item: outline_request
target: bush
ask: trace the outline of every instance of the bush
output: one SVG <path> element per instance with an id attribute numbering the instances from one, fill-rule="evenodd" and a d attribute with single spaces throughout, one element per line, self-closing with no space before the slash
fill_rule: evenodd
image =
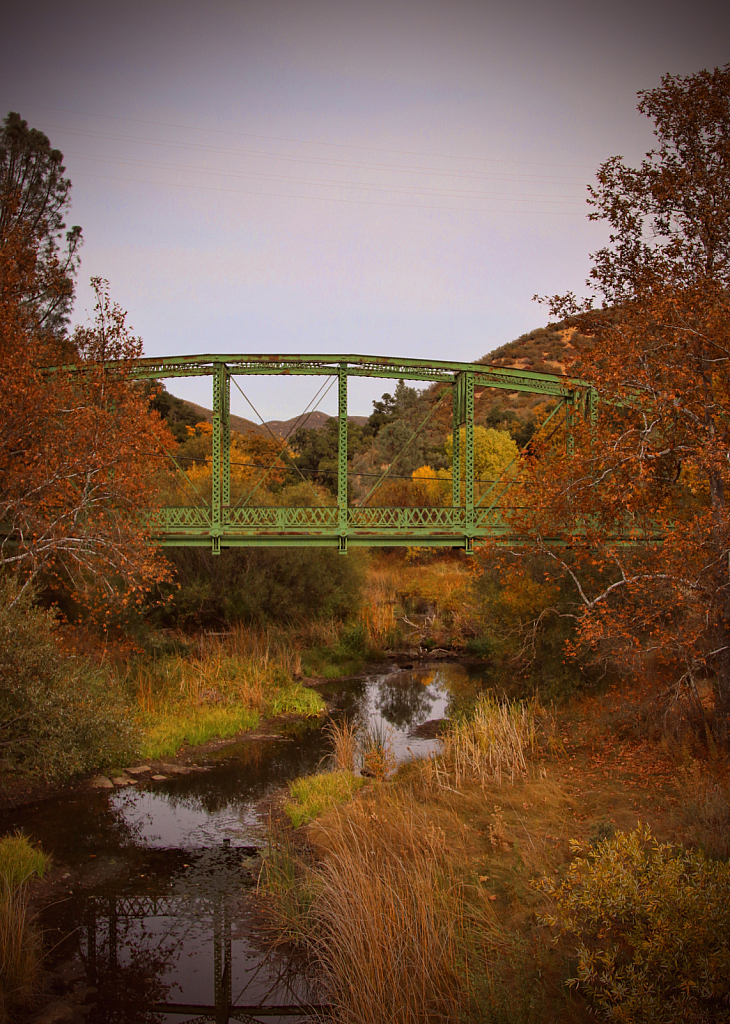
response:
<path id="1" fill-rule="evenodd" d="M 109 682 L 107 674 L 79 660 L 63 657 L 55 641 L 55 623 L 53 614 L 33 606 L 30 593 L 20 596 L 16 580 L 0 576 L 0 768 L 10 772 L 42 775 L 48 778 L 66 776 L 76 772 L 117 764 L 133 756 L 133 725 L 127 705 Z"/>
<path id="2" fill-rule="evenodd" d="M 647 826 L 600 842 L 593 853 L 574 860 L 563 883 L 544 878 L 537 886 L 555 900 L 556 914 L 543 918 L 545 923 L 559 926 L 562 934 L 576 937 L 577 973 L 568 983 L 584 991 L 604 1020 L 636 1024 L 651 1020 L 660 1024 L 681 1021 L 730 1021 L 730 864 L 711 860 L 703 853 L 657 843 Z"/>
<path id="3" fill-rule="evenodd" d="M 365 554 L 356 551 L 343 558 L 335 550 L 317 548 L 276 550 L 251 548 L 247 549 L 225 549 L 218 557 L 203 549 L 170 550 L 167 554 L 175 568 L 179 589 L 170 593 L 167 605 L 154 616 L 164 624 L 190 629 L 242 622 L 256 622 L 262 624 L 316 617 L 344 617 L 357 608 L 360 602 Z"/>

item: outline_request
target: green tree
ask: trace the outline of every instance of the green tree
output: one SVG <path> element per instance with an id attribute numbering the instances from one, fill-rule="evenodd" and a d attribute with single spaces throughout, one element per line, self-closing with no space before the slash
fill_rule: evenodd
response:
<path id="1" fill-rule="evenodd" d="M 71 182 L 64 175 L 63 157 L 60 151 L 52 148 L 48 139 L 42 132 L 32 128 L 16 112 L 9 112 L 0 128 L 0 247 L 5 251 L 4 272 L 0 280 L 0 300 L 4 303 L 22 303 L 31 310 L 36 331 L 62 339 L 68 322 L 74 293 L 74 279 L 78 264 L 78 251 L 81 241 L 81 228 L 75 225 L 67 233 L 64 218 L 69 207 Z"/>

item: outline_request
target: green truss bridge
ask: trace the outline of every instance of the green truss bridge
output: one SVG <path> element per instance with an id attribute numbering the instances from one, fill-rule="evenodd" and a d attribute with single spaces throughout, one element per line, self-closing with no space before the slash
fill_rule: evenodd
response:
<path id="1" fill-rule="evenodd" d="M 578 416 L 595 419 L 598 397 L 590 383 L 576 378 L 483 364 L 356 355 L 235 355 L 218 354 L 137 360 L 130 375 L 139 380 L 209 375 L 212 379 L 212 490 L 210 501 L 162 508 L 152 520 L 152 538 L 165 546 L 206 546 L 216 553 L 226 546 L 326 546 L 345 554 L 349 546 L 444 546 L 472 551 L 475 542 L 485 537 L 508 537 L 509 532 L 498 506 L 513 478 L 509 474 L 491 484 L 480 494 L 474 472 L 474 413 L 476 388 L 494 388 L 542 395 L 557 402 L 549 418 L 563 412 L 568 448 L 572 443 L 571 428 Z M 338 390 L 337 504 L 300 507 L 257 506 L 250 500 L 231 501 L 231 444 L 230 411 L 231 381 L 243 392 L 237 378 L 261 375 L 318 376 L 335 378 Z M 348 503 L 348 378 L 367 377 L 435 383 L 445 387 L 428 416 L 404 447 L 404 452 L 441 402 L 450 399 L 455 439 L 463 431 L 466 446 L 454 445 L 451 506 L 428 507 L 381 507 L 366 503 L 397 464 L 397 456 L 360 505 Z"/>

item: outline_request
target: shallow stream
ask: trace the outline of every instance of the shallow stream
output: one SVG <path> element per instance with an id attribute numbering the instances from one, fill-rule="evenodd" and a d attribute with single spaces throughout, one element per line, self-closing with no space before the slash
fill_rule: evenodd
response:
<path id="1" fill-rule="evenodd" d="M 257 879 L 267 830 L 264 802 L 292 778 L 317 771 L 328 753 L 323 720 L 290 724 L 284 735 L 225 745 L 186 768 L 167 764 L 160 772 L 168 777 L 155 781 L 147 771 L 136 775 L 136 784 L 110 790 L 90 790 L 33 804 L 0 816 L 0 835 L 19 828 L 49 852 L 68 883 L 39 914 L 57 997 L 37 1021 L 86 1021 L 90 1024 L 122 1024 L 243 1020 L 306 1021 L 296 1005 L 316 1003 L 319 995 L 285 953 L 268 949 L 251 893 Z M 425 755 L 438 744 L 427 724 L 443 718 L 450 704 L 460 703 L 483 684 L 482 672 L 449 663 L 419 664 L 415 667 L 393 667 L 317 687 L 331 706 L 333 717 L 346 716 L 387 726 L 398 760 Z"/>

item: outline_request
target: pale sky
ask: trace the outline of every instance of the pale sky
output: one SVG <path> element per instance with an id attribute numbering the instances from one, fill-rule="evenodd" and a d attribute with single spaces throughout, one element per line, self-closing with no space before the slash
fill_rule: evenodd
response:
<path id="1" fill-rule="evenodd" d="M 27 0 L 4 14 L 0 51 L 0 116 L 14 109 L 62 150 L 73 187 L 69 224 L 81 224 L 84 235 L 75 320 L 83 323 L 91 306 L 89 277 L 104 276 L 150 356 L 209 352 L 354 353 L 473 360 L 547 321 L 532 295 L 584 290 L 592 252 L 606 241 L 606 229 L 586 221 L 585 189 L 602 160 L 619 153 L 635 164 L 652 145 L 651 124 L 636 112 L 636 92 L 658 86 L 663 73 L 686 75 L 730 61 L 730 5 L 724 2 L 462 2 L 291 0 L 128 1 L 123 4 Z M 316 378 L 257 380 L 250 381 L 250 396 L 266 420 L 300 412 L 321 384 Z M 350 412 L 366 415 L 388 383 L 352 382 Z M 172 392 L 210 407 L 210 381 L 169 381 Z M 233 412 L 255 418 L 234 388 Z M 321 408 L 335 412 L 334 388 Z"/>

